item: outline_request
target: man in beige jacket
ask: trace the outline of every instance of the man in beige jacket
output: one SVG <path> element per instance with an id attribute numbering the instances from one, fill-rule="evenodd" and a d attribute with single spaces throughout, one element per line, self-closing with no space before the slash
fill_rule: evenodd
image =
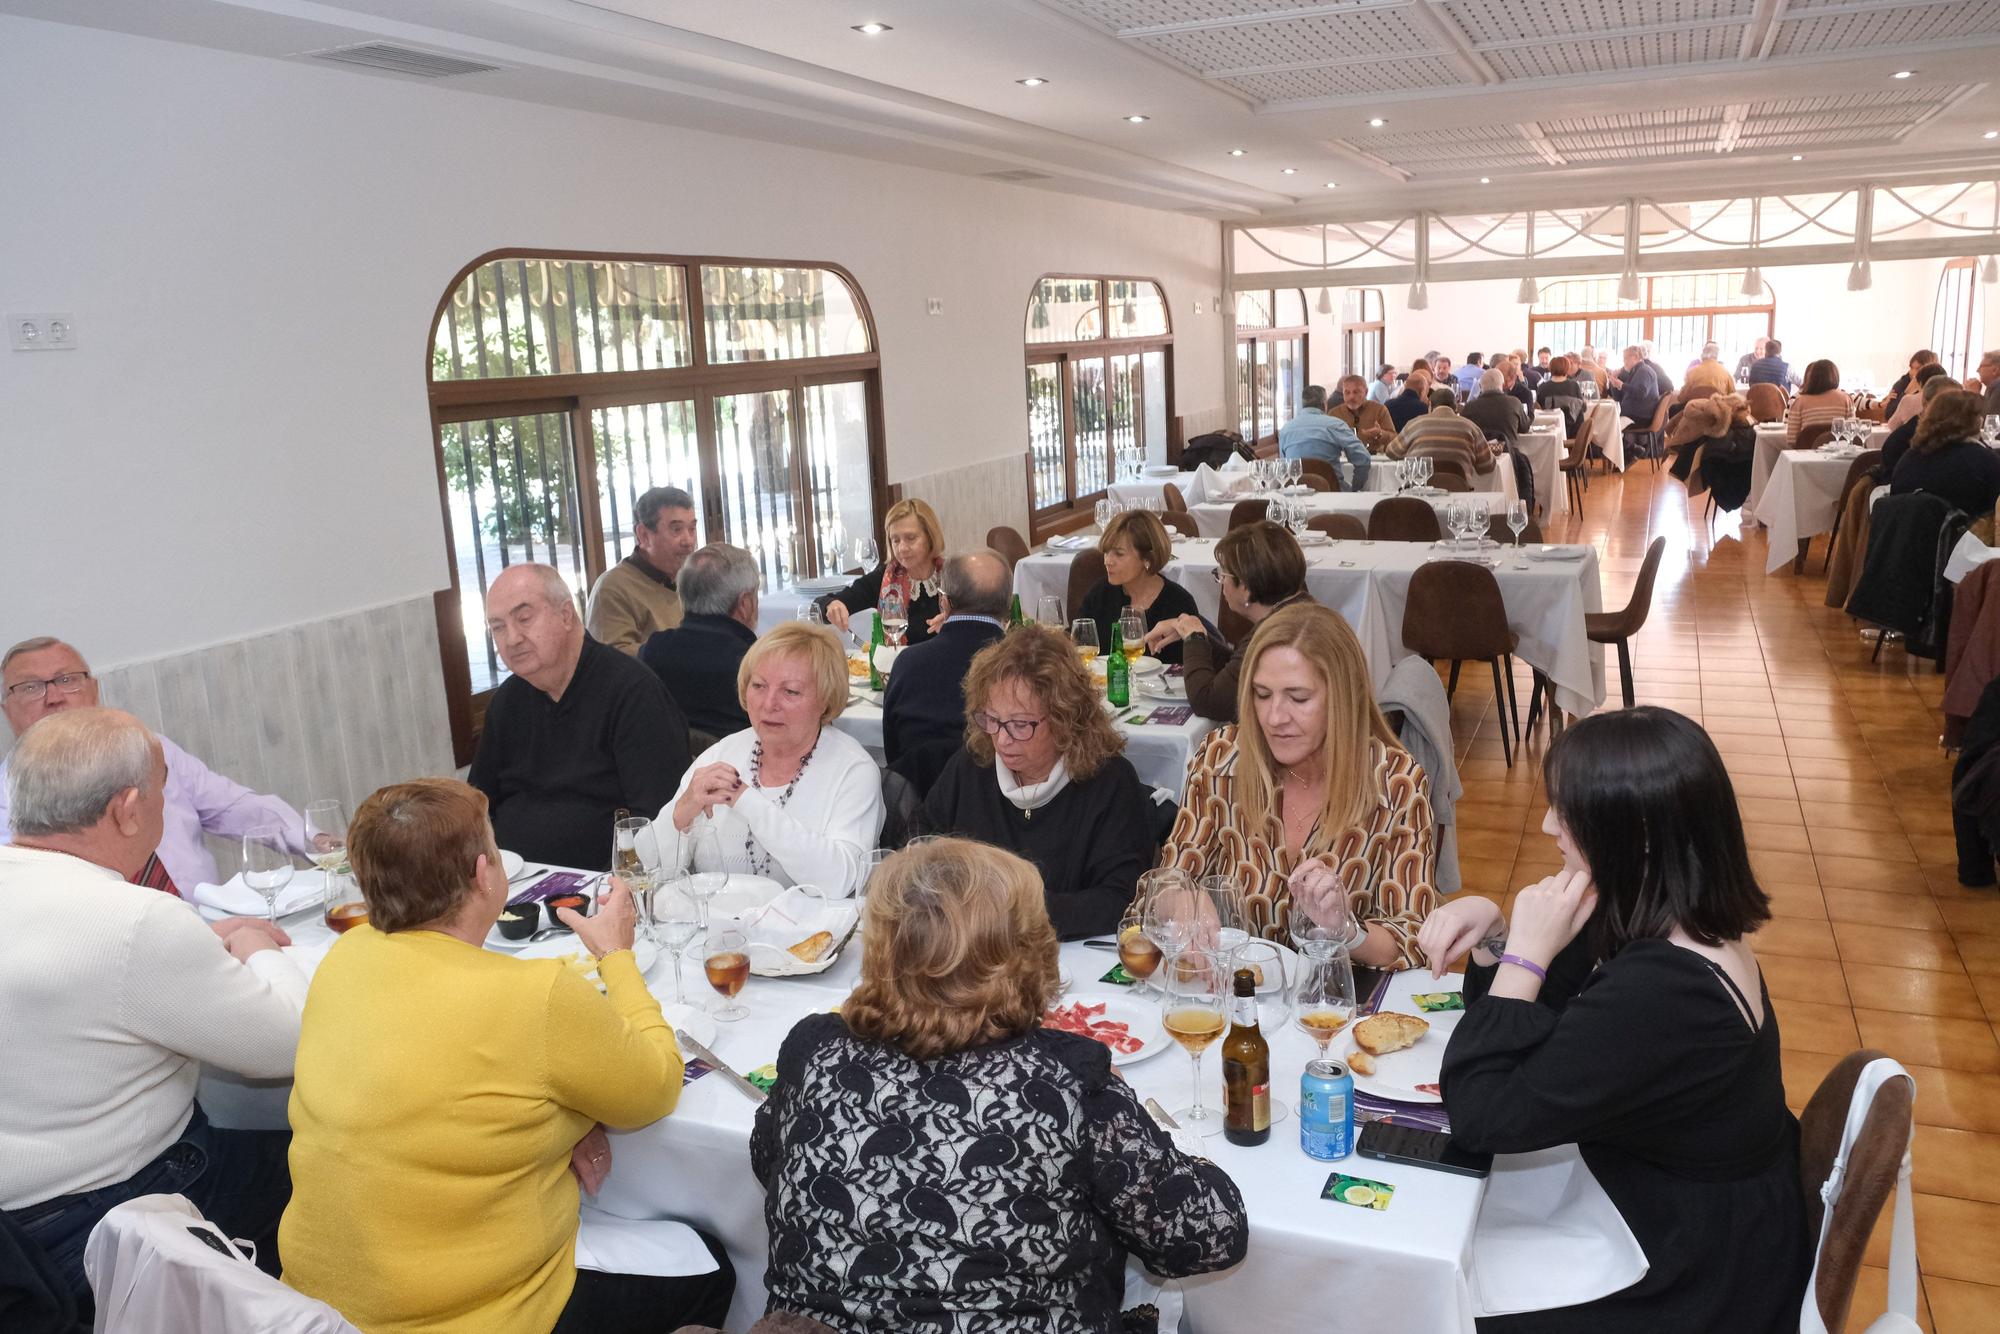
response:
<path id="1" fill-rule="evenodd" d="M 589 594 L 587 628 L 595 639 L 634 658 L 651 634 L 679 625 L 684 614 L 674 582 L 684 562 L 700 543 L 698 522 L 690 493 L 676 487 L 655 487 L 639 496 L 634 509 L 634 550 L 599 577 Z"/>

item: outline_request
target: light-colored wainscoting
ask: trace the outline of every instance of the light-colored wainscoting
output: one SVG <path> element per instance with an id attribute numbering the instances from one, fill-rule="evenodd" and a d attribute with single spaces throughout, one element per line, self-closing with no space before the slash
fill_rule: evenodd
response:
<path id="1" fill-rule="evenodd" d="M 899 496 L 926 500 L 938 514 L 949 551 L 963 551 L 983 545 L 988 529 L 1004 523 L 1025 535 L 1028 531 L 1027 469 L 1022 454 L 903 480 L 898 485 Z"/>
<path id="2" fill-rule="evenodd" d="M 454 773 L 432 598 L 425 596 L 179 654 L 99 670 L 102 703 L 128 710 L 216 770 L 254 789 L 279 795 L 298 808 L 315 799 L 337 797 L 352 811 L 362 798 L 384 784 L 414 777 Z M 233 872 L 236 860 L 217 851 L 222 873 Z"/>

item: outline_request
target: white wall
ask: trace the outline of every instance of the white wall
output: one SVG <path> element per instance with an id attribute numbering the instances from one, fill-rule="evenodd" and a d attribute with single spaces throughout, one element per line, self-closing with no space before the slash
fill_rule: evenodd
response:
<path id="1" fill-rule="evenodd" d="M 101 664 L 148 657 L 431 592 L 448 582 L 423 371 L 433 308 L 462 263 L 504 246 L 719 254 L 836 261 L 854 273 L 878 319 L 890 482 L 1026 453 L 1022 318 L 1034 279 L 1045 271 L 1106 271 L 1157 277 L 1167 290 L 1177 337 L 1177 410 L 1185 415 L 1221 405 L 1217 226 L 1203 220 L 845 157 L 28 20 L 0 18 L 0 309 L 74 313 L 77 351 L 0 355 L 0 638 L 60 630 Z M 925 315 L 928 296 L 944 298 L 943 317 Z"/>

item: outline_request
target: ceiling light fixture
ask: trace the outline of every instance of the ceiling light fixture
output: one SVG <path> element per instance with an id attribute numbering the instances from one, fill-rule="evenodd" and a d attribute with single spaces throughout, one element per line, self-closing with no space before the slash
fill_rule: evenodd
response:
<path id="1" fill-rule="evenodd" d="M 1911 70 L 1901 70 L 1893 73 L 1892 78 L 1899 80 L 1904 80 L 1913 77 L 1915 71 Z"/>
<path id="2" fill-rule="evenodd" d="M 1049 81 L 1044 77 L 1034 76 L 1016 80 L 1019 85 L 1031 88 L 1036 88 L 1044 85 Z"/>
<path id="3" fill-rule="evenodd" d="M 1386 122 L 1384 118 L 1379 117 L 1375 117 L 1370 119 L 1368 123 L 1371 128 L 1381 128 L 1385 126 Z"/>
<path id="4" fill-rule="evenodd" d="M 1796 162 L 1803 161 L 1803 155 L 1797 154 L 1791 155 L 1791 161 Z"/>
<path id="5" fill-rule="evenodd" d="M 891 25 L 873 21 L 851 26 L 852 30 L 863 35 L 874 36 L 893 30 Z"/>
<path id="6" fill-rule="evenodd" d="M 1287 167 L 1282 169 L 1280 174 L 1289 175 L 1297 174 L 1297 169 L 1292 167 Z"/>
<path id="7" fill-rule="evenodd" d="M 1989 140 L 2000 138 L 2000 130 L 1989 130 L 1982 135 L 1983 138 Z"/>
<path id="8" fill-rule="evenodd" d="M 1137 124 L 1144 123 L 1150 120 L 1149 116 L 1141 114 L 1128 115 L 1124 118 L 1128 123 Z"/>
<path id="9" fill-rule="evenodd" d="M 1233 148 L 1229 151 L 1229 155 L 1233 157 L 1241 157 L 1246 155 L 1246 150 L 1239 148 Z"/>
<path id="10" fill-rule="evenodd" d="M 1481 177 L 1478 182 L 1483 185 L 1491 183 L 1489 177 Z"/>
<path id="11" fill-rule="evenodd" d="M 1337 183 L 1329 181 L 1325 183 L 1324 189 L 1333 189 L 1337 188 Z"/>

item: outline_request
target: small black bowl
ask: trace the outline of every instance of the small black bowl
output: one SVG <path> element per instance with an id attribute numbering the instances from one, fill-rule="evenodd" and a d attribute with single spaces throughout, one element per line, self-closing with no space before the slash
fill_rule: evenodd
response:
<path id="1" fill-rule="evenodd" d="M 558 917 L 558 909 L 565 907 L 573 909 L 578 915 L 587 915 L 589 900 L 587 896 L 576 894 L 559 894 L 543 902 L 549 926 L 566 931 L 572 930 Z"/>
<path id="2" fill-rule="evenodd" d="M 532 901 L 524 904 L 505 907 L 496 925 L 502 936 L 509 940 L 525 940 L 540 926 L 540 906 Z"/>

